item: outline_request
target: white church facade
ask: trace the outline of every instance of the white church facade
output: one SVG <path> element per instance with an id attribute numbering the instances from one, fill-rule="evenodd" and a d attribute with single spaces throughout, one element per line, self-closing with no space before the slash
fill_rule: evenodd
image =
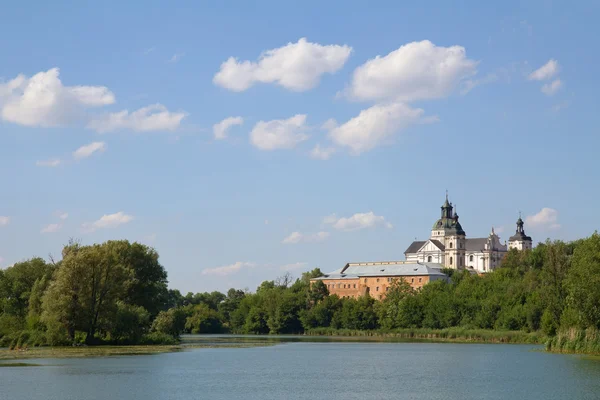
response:
<path id="1" fill-rule="evenodd" d="M 532 239 L 525 234 L 523 221 L 520 216 L 517 222 L 517 229 L 515 235 L 511 236 L 508 243 L 502 243 L 499 236 L 495 233 L 493 227 L 488 237 L 481 238 L 467 238 L 464 230 L 459 222 L 459 218 L 447 196 L 446 200 L 441 209 L 441 216 L 433 225 L 429 239 L 424 241 L 414 241 L 406 250 L 404 254 L 407 262 L 430 263 L 440 264 L 447 268 L 471 270 L 480 273 L 490 272 L 500 265 L 501 260 L 512 247 L 521 250 L 532 248 Z"/>

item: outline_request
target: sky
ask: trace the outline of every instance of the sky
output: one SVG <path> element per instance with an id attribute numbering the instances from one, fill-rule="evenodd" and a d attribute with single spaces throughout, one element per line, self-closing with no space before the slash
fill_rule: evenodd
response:
<path id="1" fill-rule="evenodd" d="M 412 240 L 428 238 L 447 190 L 468 237 L 486 237 L 493 227 L 504 241 L 514 232 L 519 210 L 524 215 L 526 232 L 538 243 L 550 239 L 574 240 L 598 230 L 599 173 L 597 150 L 600 146 L 598 105 L 598 1 L 459 2 L 333 1 L 212 1 L 44 2 L 22 1 L 3 4 L 0 28 L 0 177 L 0 268 L 35 256 L 60 258 L 62 246 L 74 237 L 86 245 L 121 238 L 155 247 L 169 275 L 169 285 L 184 292 L 225 291 L 231 287 L 253 290 L 262 282 L 290 272 L 294 277 L 317 266 L 327 273 L 355 261 L 400 260 Z"/>

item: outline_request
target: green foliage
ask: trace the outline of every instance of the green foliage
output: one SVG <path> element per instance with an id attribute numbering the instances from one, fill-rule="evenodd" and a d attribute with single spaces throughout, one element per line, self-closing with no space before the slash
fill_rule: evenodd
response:
<path id="1" fill-rule="evenodd" d="M 404 280 L 395 281 L 385 293 L 385 300 L 377 301 L 368 295 L 355 298 L 341 298 L 330 294 L 322 281 L 310 281 L 324 274 L 318 269 L 303 273 L 299 279 L 293 280 L 290 274 L 262 283 L 253 294 L 231 288 L 225 295 L 219 292 L 182 294 L 177 290 L 167 290 L 167 276 L 155 250 L 143 245 L 121 241 L 110 241 L 99 245 L 85 246 L 73 241 L 64 247 L 62 262 L 49 264 L 36 257 L 0 271 L 0 345 L 21 348 L 39 345 L 90 344 L 174 344 L 182 333 L 218 333 L 223 332 L 265 334 L 324 333 L 350 335 L 387 335 L 404 338 L 437 337 L 450 340 L 515 341 L 538 341 L 550 335 L 549 347 L 558 351 L 599 350 L 600 309 L 600 235 L 594 233 L 591 237 L 573 242 L 548 241 L 531 250 L 510 250 L 497 271 L 480 276 L 464 271 L 448 271 L 449 281 L 435 281 L 416 291 Z"/>
<path id="2" fill-rule="evenodd" d="M 185 331 L 194 334 L 209 333 L 221 333 L 223 330 L 223 325 L 219 313 L 215 310 L 210 308 L 209 304 L 201 303 L 191 307 L 187 311 L 188 316 L 185 323 Z"/>
<path id="3" fill-rule="evenodd" d="M 151 327 L 151 331 L 166 334 L 177 338 L 184 331 L 187 317 L 186 312 L 181 308 L 172 308 L 167 311 L 161 311 L 154 320 Z"/>

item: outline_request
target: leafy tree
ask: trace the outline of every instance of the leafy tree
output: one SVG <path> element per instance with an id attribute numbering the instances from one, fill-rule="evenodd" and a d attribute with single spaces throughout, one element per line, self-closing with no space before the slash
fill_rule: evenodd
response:
<path id="1" fill-rule="evenodd" d="M 154 320 L 152 324 L 151 331 L 166 334 L 177 338 L 185 329 L 186 321 L 187 317 L 185 311 L 181 308 L 172 308 L 167 311 L 161 311 Z"/>
<path id="2" fill-rule="evenodd" d="M 108 331 L 111 321 L 115 318 L 117 310 L 117 301 L 123 299 L 125 292 L 125 283 L 130 277 L 129 271 L 119 263 L 118 255 L 109 247 L 94 245 L 80 248 L 76 251 L 69 251 L 64 259 L 54 279 L 43 298 L 43 306 L 42 321 L 48 323 L 57 323 L 62 326 L 71 340 L 75 338 L 75 331 L 81 331 L 86 333 L 86 343 L 91 345 L 95 340 L 95 336 L 98 331 Z"/>
<path id="3" fill-rule="evenodd" d="M 567 278 L 566 287 L 568 291 L 568 305 L 576 320 L 577 325 L 582 328 L 593 327 L 600 328 L 600 235 L 596 231 L 592 236 L 582 241 L 575 249 L 572 260 L 572 267 Z"/>
<path id="4" fill-rule="evenodd" d="M 185 329 L 188 332 L 196 334 L 203 333 L 220 333 L 224 329 L 218 312 L 211 308 L 206 303 L 202 303 L 191 307 L 188 313 L 190 315 L 186 318 Z"/>

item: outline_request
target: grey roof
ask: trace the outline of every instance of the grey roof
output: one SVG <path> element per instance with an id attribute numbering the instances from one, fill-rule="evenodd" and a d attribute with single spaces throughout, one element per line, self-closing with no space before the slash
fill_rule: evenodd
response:
<path id="1" fill-rule="evenodd" d="M 396 262 L 376 262 L 354 263 L 349 263 L 343 268 L 327 274 L 316 280 L 331 279 L 354 279 L 362 277 L 381 276 L 446 276 L 441 271 L 443 265 L 436 263 L 409 263 L 402 261 Z"/>
<path id="2" fill-rule="evenodd" d="M 415 241 L 411 243 L 411 244 L 406 250 L 404 253 L 415 253 L 427 242 L 425 241 Z"/>
<path id="3" fill-rule="evenodd" d="M 429 240 L 441 250 L 445 250 L 445 246 L 438 240 L 434 239 Z"/>
<path id="4" fill-rule="evenodd" d="M 483 250 L 486 243 L 487 243 L 488 239 L 489 238 L 469 238 L 471 239 L 466 239 L 466 241 L 465 245 L 466 251 L 476 251 Z"/>

